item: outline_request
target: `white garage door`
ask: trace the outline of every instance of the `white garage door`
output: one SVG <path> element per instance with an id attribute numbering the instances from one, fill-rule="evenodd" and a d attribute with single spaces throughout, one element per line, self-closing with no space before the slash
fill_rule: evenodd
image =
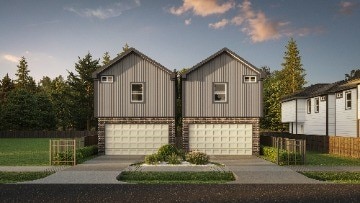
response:
<path id="1" fill-rule="evenodd" d="M 189 150 L 198 150 L 206 153 L 209 155 L 252 155 L 252 124 L 189 124 Z"/>
<path id="2" fill-rule="evenodd" d="M 168 144 L 169 128 L 168 124 L 105 124 L 105 155 L 146 155 L 154 153 L 158 150 L 157 149 L 163 145 Z"/>

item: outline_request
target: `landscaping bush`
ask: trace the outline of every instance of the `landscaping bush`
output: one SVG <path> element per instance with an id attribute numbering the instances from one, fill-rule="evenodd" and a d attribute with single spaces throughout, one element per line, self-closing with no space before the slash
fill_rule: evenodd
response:
<path id="1" fill-rule="evenodd" d="M 98 149 L 96 145 L 92 146 L 90 146 L 77 149 L 76 152 L 76 157 L 77 163 L 81 163 L 82 161 L 83 160 L 87 158 L 97 154 L 98 153 Z M 54 158 L 54 161 L 58 161 L 58 164 L 72 164 L 69 162 L 70 163 L 65 163 L 68 161 L 72 161 L 73 159 L 73 151 L 71 150 L 63 152 L 58 152 Z M 64 163 L 61 163 L 62 162 Z"/>
<path id="2" fill-rule="evenodd" d="M 296 160 L 297 165 L 298 164 L 300 164 L 302 160 L 302 157 L 300 153 L 288 152 L 285 150 L 280 149 L 279 152 L 279 165 L 284 165 L 288 163 L 289 161 L 289 164 L 294 164 Z M 274 163 L 278 163 L 277 162 L 278 149 L 273 147 L 263 146 L 261 146 L 261 154 L 265 156 L 267 160 L 268 160 Z"/>
<path id="3" fill-rule="evenodd" d="M 186 156 L 186 161 L 188 161 L 190 163 L 198 165 L 204 165 L 209 163 L 209 156 L 202 152 L 196 151 L 191 151 L 193 152 L 189 152 Z"/>
<path id="4" fill-rule="evenodd" d="M 165 161 L 167 162 L 169 157 L 174 153 L 177 155 L 178 155 L 178 151 L 176 147 L 172 145 L 168 144 L 166 145 L 164 145 L 159 148 L 157 153 L 160 159 L 162 159 L 159 161 Z"/>
<path id="5" fill-rule="evenodd" d="M 86 158 L 97 154 L 98 152 L 98 147 L 95 145 L 91 146 L 89 146 L 77 149 L 76 152 L 76 157 L 78 160 Z"/>
<path id="6" fill-rule="evenodd" d="M 176 164 L 181 164 L 180 157 L 175 153 L 174 153 L 169 156 L 168 157 L 168 163 L 171 164 L 178 165 Z"/>
<path id="7" fill-rule="evenodd" d="M 57 153 L 55 157 L 54 156 L 54 161 L 62 162 L 71 161 L 73 160 L 73 151 L 70 150 L 70 151 L 61 152 Z M 63 163 L 66 164 L 72 164 L 70 163 Z M 57 163 L 60 164 L 62 163 Z"/>
<path id="8" fill-rule="evenodd" d="M 155 165 L 153 164 L 158 164 L 161 160 L 161 159 L 157 153 L 156 153 L 154 154 L 153 154 L 145 156 L 145 163 L 148 164 Z"/>

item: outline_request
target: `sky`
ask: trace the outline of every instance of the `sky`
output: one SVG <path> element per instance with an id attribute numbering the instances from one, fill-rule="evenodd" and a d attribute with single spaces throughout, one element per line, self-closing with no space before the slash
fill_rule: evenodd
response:
<path id="1" fill-rule="evenodd" d="M 274 70 L 281 70 L 287 43 L 291 37 L 295 39 L 299 49 L 308 84 L 335 82 L 344 79 L 344 75 L 354 69 L 360 69 L 360 0 L 193 0 L 43 0 L 0 0 L 0 79 L 7 74 L 14 80 L 20 57 L 24 56 L 28 62 L 29 74 L 38 82 L 44 75 L 53 78 L 62 75 L 66 78 L 69 71 L 75 72 L 75 63 L 89 52 L 95 60 L 100 58 L 108 51 L 113 59 L 126 43 L 158 62 L 170 70 L 186 68 L 190 68 L 222 48 L 227 47 L 257 67 L 267 66 Z"/>

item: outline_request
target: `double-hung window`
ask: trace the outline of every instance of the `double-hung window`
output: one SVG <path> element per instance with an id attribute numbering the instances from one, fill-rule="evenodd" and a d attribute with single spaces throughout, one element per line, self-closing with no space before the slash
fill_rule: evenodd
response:
<path id="1" fill-rule="evenodd" d="M 215 103 L 222 103 L 227 102 L 227 83 L 213 83 L 213 98 Z"/>
<path id="2" fill-rule="evenodd" d="M 319 98 L 315 98 L 314 111 L 315 113 L 319 113 Z"/>
<path id="3" fill-rule="evenodd" d="M 345 108 L 346 110 L 351 109 L 352 105 L 352 101 L 351 92 L 346 92 L 345 95 Z"/>
<path id="4" fill-rule="evenodd" d="M 307 102 L 307 113 L 310 114 L 311 114 L 311 99 L 308 99 Z"/>
<path id="5" fill-rule="evenodd" d="M 144 102 L 144 83 L 131 83 L 131 102 Z"/>

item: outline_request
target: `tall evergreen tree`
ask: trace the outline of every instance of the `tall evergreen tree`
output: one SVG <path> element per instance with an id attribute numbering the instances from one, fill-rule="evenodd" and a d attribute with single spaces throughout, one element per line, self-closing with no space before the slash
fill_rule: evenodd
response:
<path id="1" fill-rule="evenodd" d="M 285 55 L 284 58 L 284 62 L 282 63 L 283 69 L 281 70 L 283 91 L 284 95 L 290 94 L 302 89 L 305 84 L 306 84 L 305 77 L 306 76 L 305 71 L 302 64 L 301 63 L 301 58 L 296 42 L 293 38 L 291 38 L 286 47 Z"/>
<path id="2" fill-rule="evenodd" d="M 19 64 L 17 67 L 18 69 L 16 74 L 17 78 L 15 81 L 15 87 L 27 90 L 33 92 L 36 90 L 36 85 L 35 81 L 29 74 L 30 70 L 28 68 L 27 62 L 24 56 L 20 59 Z"/>
<path id="3" fill-rule="evenodd" d="M 355 70 L 351 70 L 351 72 L 347 74 L 345 74 L 345 80 L 349 80 L 357 78 L 360 78 L 360 69 L 353 69 Z"/>
<path id="4" fill-rule="evenodd" d="M 94 108 L 94 86 L 93 81 L 92 74 L 96 69 L 100 67 L 99 63 L 100 59 L 96 60 L 92 60 L 92 56 L 89 52 L 84 58 L 79 58 L 78 62 L 75 65 L 75 69 L 77 73 L 69 72 L 68 80 L 71 90 L 71 106 L 72 119 L 74 123 L 75 128 L 82 130 L 85 129 L 89 130 L 96 125 L 95 120 L 93 116 Z"/>
<path id="5" fill-rule="evenodd" d="M 11 78 L 10 78 L 8 74 L 6 74 L 2 80 L 0 82 L 0 101 L 3 102 L 4 102 L 4 101 L 9 93 L 13 90 L 15 85 L 14 84 L 14 83 Z"/>
<path id="6" fill-rule="evenodd" d="M 109 63 L 111 58 L 110 57 L 109 52 L 105 52 L 102 59 L 103 59 L 102 64 L 105 65 Z"/>
<path id="7" fill-rule="evenodd" d="M 118 56 L 123 54 L 125 52 L 130 49 L 130 45 L 129 47 L 128 43 L 127 43 L 123 46 L 122 50 L 123 51 L 119 53 Z"/>

